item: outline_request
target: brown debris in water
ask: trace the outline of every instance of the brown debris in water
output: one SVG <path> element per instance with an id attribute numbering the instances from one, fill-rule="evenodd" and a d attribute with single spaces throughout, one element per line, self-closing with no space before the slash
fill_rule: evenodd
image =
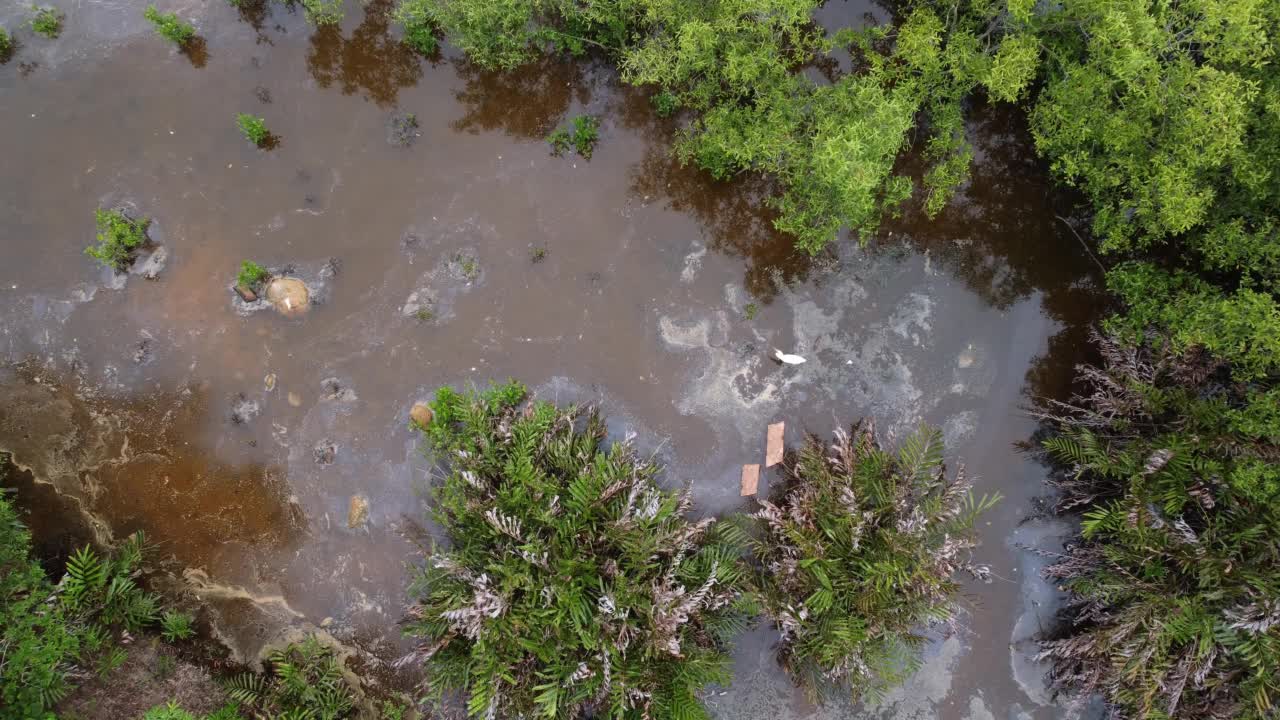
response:
<path id="1" fill-rule="evenodd" d="M 757 494 L 760 472 L 760 464 L 748 464 L 743 466 L 741 480 L 740 496 L 751 496 Z"/>
<path id="2" fill-rule="evenodd" d="M 784 421 L 768 425 L 767 438 L 766 460 L 765 463 L 766 467 L 772 467 L 782 462 L 784 453 L 784 443 L 785 424 Z"/>

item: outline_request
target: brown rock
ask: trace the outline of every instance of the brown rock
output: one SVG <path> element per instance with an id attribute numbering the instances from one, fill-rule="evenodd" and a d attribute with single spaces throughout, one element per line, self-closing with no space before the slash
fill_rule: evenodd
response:
<path id="1" fill-rule="evenodd" d="M 433 413 L 428 404 L 424 402 L 416 402 L 412 407 L 410 414 L 411 420 L 419 426 L 425 428 L 430 424 L 433 418 Z"/>
<path id="2" fill-rule="evenodd" d="M 366 523 L 369 513 L 369 503 L 367 499 L 359 495 L 350 497 L 348 515 L 348 527 L 354 529 Z"/>
<path id="3" fill-rule="evenodd" d="M 265 292 L 266 297 L 280 314 L 292 317 L 300 316 L 306 312 L 309 306 L 309 292 L 305 283 L 296 278 L 286 277 L 276 277 L 267 286 Z"/>
<path id="4" fill-rule="evenodd" d="M 249 287 L 242 284 L 235 285 L 235 290 L 242 300 L 247 303 L 255 302 L 258 298 L 255 292 Z"/>

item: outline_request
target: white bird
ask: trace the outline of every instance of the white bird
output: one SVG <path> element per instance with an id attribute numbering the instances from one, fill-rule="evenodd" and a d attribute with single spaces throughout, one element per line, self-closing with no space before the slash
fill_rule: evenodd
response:
<path id="1" fill-rule="evenodd" d="M 805 363 L 806 359 L 798 355 L 783 353 L 781 350 L 774 348 L 774 357 L 781 362 L 790 365 L 797 365 Z"/>

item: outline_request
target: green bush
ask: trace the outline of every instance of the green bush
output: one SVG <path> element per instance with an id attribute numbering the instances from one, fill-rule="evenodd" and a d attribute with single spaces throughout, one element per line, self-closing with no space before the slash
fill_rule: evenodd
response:
<path id="1" fill-rule="evenodd" d="M 242 720 L 237 705 L 229 704 L 211 714 L 198 718 L 187 711 L 174 701 L 170 701 L 164 705 L 160 705 L 152 708 L 143 716 L 142 720 Z M 295 717 L 297 716 L 280 716 L 284 718 Z"/>
<path id="2" fill-rule="evenodd" d="M 135 250 L 147 243 L 147 232 L 150 222 L 148 218 L 133 220 L 122 211 L 98 209 L 94 212 L 97 229 L 97 244 L 86 248 L 86 254 L 96 259 L 103 265 L 118 270 L 123 270 L 131 260 Z"/>
<path id="3" fill-rule="evenodd" d="M 248 709 L 255 711 L 254 716 L 335 720 L 354 716 L 355 699 L 344 677 L 342 664 L 330 648 L 323 644 L 314 636 L 309 636 L 303 641 L 274 652 L 269 656 L 269 673 L 265 675 L 246 673 L 234 677 L 227 686 L 231 697 Z"/>
<path id="4" fill-rule="evenodd" d="M 267 128 L 264 118 L 257 117 L 240 112 L 237 116 L 237 124 L 244 137 L 256 146 L 261 147 L 265 146 L 271 137 L 271 133 Z"/>
<path id="5" fill-rule="evenodd" d="M 1070 403 L 1048 403 L 1041 412 L 1058 432 L 1044 446 L 1070 469 L 1059 481 L 1062 507 L 1084 509 L 1081 538 L 1046 573 L 1070 593 L 1062 634 L 1043 644 L 1057 686 L 1086 693 L 1100 692 L 1127 717 L 1187 720 L 1216 717 L 1259 720 L 1274 717 L 1280 686 L 1280 560 L 1280 391 L 1274 379 L 1244 383 L 1232 380 L 1229 366 L 1202 350 L 1180 353 L 1170 342 L 1151 335 L 1141 346 L 1128 347 L 1108 338 L 1099 339 L 1104 365 L 1082 369 L 1086 389 Z"/>
<path id="6" fill-rule="evenodd" d="M 961 570 L 984 579 L 990 570 L 970 563 L 969 552 L 977 544 L 973 527 L 976 516 L 996 503 L 998 496 L 974 501 L 962 470 L 948 479 L 942 459 L 943 445 L 940 432 L 926 427 L 904 441 L 898 453 L 882 451 L 869 422 L 840 433 L 829 447 L 813 436 L 784 466 L 784 479 L 773 500 L 760 500 L 762 509 L 753 516 L 764 524 L 763 537 L 754 543 L 762 571 L 759 581 L 764 608 L 781 633 L 779 656 L 786 670 L 814 695 L 829 681 L 847 685 L 855 697 L 867 690 L 874 694 L 898 682 L 918 667 L 919 630 L 927 624 L 950 620 L 959 585 L 952 575 Z"/>
<path id="7" fill-rule="evenodd" d="M 335 25 L 341 21 L 343 14 L 343 0 L 299 0 L 303 7 L 308 21 L 316 25 Z"/>
<path id="8" fill-rule="evenodd" d="M 655 482 L 660 468 L 639 458 L 627 442 L 604 448 L 605 426 L 595 410 L 526 401 L 526 388 L 514 382 L 463 394 L 446 387 L 436 392 L 431 423 L 424 430 L 436 459 L 449 465 L 436 491 L 434 517 L 450 538 L 450 548 L 435 547 L 409 591 L 414 600 L 406 631 L 424 642 L 404 660 L 425 663 L 428 696 L 437 701 L 456 691 L 465 694 L 470 715 L 478 717 L 521 717 L 706 718 L 699 694 L 706 683 L 727 680 L 729 664 L 722 644 L 745 625 L 752 608 L 742 592 L 747 574 L 741 562 L 743 537 L 711 519 L 687 520 L 690 496 L 662 491 Z"/>
<path id="9" fill-rule="evenodd" d="M 13 41 L 9 32 L 4 28 L 0 26 L 0 62 L 7 60 L 13 48 Z"/>
<path id="10" fill-rule="evenodd" d="M 160 13 L 155 6 L 151 5 L 144 10 L 144 16 L 154 27 L 158 34 L 179 46 L 185 45 L 195 37 L 195 30 L 193 26 L 184 22 L 174 13 Z"/>
<path id="11" fill-rule="evenodd" d="M 265 282 L 271 278 L 270 272 L 260 265 L 252 261 L 246 260 L 242 263 L 236 279 L 237 285 L 255 291 Z"/>
<path id="12" fill-rule="evenodd" d="M 69 622 L 65 608 L 58 602 L 49 602 L 56 594 L 40 567 L 30 556 L 30 536 L 7 498 L 0 491 L 0 651 L 0 720 L 19 720 L 43 716 L 43 712 L 61 700 L 71 689 L 68 675 L 81 651 L 79 636 Z M 0 474 L 8 458 L 0 455 Z"/>
<path id="13" fill-rule="evenodd" d="M 112 673 L 128 656 L 113 640 L 125 631 L 136 633 L 155 622 L 159 615 L 159 598 L 142 590 L 137 584 L 144 544 L 141 533 L 130 537 L 112 557 L 103 557 L 87 547 L 75 552 L 67 563 L 65 575 L 57 586 L 51 585 L 31 556 L 30 533 L 22 526 L 7 498 L 0 494 L 0 720 L 25 720 L 42 717 L 71 691 L 74 680 L 91 668 L 100 675 Z M 0 456 L 0 473 L 8 461 Z"/>
<path id="14" fill-rule="evenodd" d="M 161 634 L 167 642 L 174 642 L 190 638 L 194 633 L 193 623 L 194 619 L 190 614 L 180 611 L 166 610 L 161 617 Z"/>
<path id="15" fill-rule="evenodd" d="M 64 16 L 62 11 L 49 7 L 34 8 L 35 14 L 31 22 L 31 27 L 35 32 L 48 38 L 55 38 L 61 33 Z"/>

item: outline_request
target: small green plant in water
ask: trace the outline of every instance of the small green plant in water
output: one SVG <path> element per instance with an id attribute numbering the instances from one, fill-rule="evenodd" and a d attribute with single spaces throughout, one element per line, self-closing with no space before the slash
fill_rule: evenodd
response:
<path id="1" fill-rule="evenodd" d="M 244 137 L 256 146 L 263 147 L 268 143 L 271 135 L 265 123 L 265 119 L 241 112 L 237 117 L 237 124 Z"/>
<path id="2" fill-rule="evenodd" d="M 661 117 L 670 117 L 679 107 L 679 98 L 674 94 L 665 90 L 656 94 L 651 98 L 651 102 L 657 114 Z"/>
<path id="3" fill-rule="evenodd" d="M 0 26 L 0 62 L 6 61 L 12 51 L 13 45 L 12 37 L 6 29 Z"/>
<path id="4" fill-rule="evenodd" d="M 747 304 L 744 308 L 744 318 L 748 321 L 754 320 L 759 312 L 759 305 L 753 302 Z"/>
<path id="5" fill-rule="evenodd" d="M 195 30 L 192 25 L 183 21 L 174 13 L 161 13 L 153 4 L 144 10 L 144 16 L 154 27 L 158 34 L 179 46 L 183 46 L 190 42 L 195 36 Z"/>
<path id="6" fill-rule="evenodd" d="M 272 276 L 270 272 L 260 265 L 250 260 L 241 261 L 243 262 L 237 275 L 237 286 L 254 291 L 255 291 Z"/>
<path id="7" fill-rule="evenodd" d="M 421 322 L 428 322 L 434 319 L 435 315 L 433 311 L 427 308 L 421 308 L 414 313 L 414 318 Z"/>
<path id="8" fill-rule="evenodd" d="M 548 252 L 545 247 L 533 247 L 530 251 L 530 261 L 535 264 L 543 262 L 546 259 Z"/>
<path id="9" fill-rule="evenodd" d="M 547 141 L 551 146 L 553 155 L 561 155 L 571 149 L 575 151 L 585 159 L 590 159 L 598 139 L 599 120 L 595 116 L 585 115 L 575 117 L 571 124 L 571 131 L 564 128 L 558 128 L 547 137 Z"/>
<path id="10" fill-rule="evenodd" d="M 60 11 L 50 7 L 37 8 L 33 7 L 36 13 L 31 22 L 31 27 L 35 32 L 48 38 L 55 38 L 60 34 L 65 15 Z"/>
<path id="11" fill-rule="evenodd" d="M 455 256 L 455 262 L 464 278 L 470 281 L 476 280 L 479 276 L 480 270 L 478 262 L 474 257 L 463 253 L 460 253 Z"/>
<path id="12" fill-rule="evenodd" d="M 95 213 L 95 220 L 97 228 L 97 244 L 86 248 L 86 254 L 98 260 L 103 265 L 120 271 L 127 266 L 135 250 L 147 242 L 147 231 L 150 221 L 146 218 L 133 220 L 119 210 L 110 210 L 98 209 Z"/>
<path id="13" fill-rule="evenodd" d="M 180 611 L 166 610 L 161 617 L 161 633 L 165 640 L 171 643 L 189 638 L 194 634 L 193 619 L 191 615 Z"/>

